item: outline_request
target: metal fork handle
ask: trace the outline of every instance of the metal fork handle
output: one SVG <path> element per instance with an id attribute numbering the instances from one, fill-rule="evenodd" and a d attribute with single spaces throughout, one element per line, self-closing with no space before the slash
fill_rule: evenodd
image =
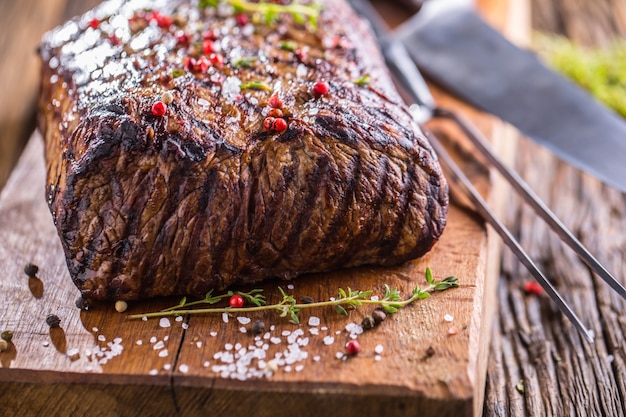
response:
<path id="1" fill-rule="evenodd" d="M 626 299 L 626 289 L 586 248 L 535 193 L 528 185 L 515 171 L 504 165 L 491 149 L 490 145 L 487 140 L 478 129 L 461 115 L 443 108 L 434 108 L 432 117 L 449 119 L 457 124 L 476 147 L 487 159 L 504 177 L 524 200 L 546 223 L 559 237 L 569 247 L 595 272 L 614 290 L 623 298 Z"/>
<path id="2" fill-rule="evenodd" d="M 428 134 L 429 139 L 440 160 L 448 169 L 455 183 L 463 186 L 467 196 L 474 205 L 476 209 L 481 216 L 498 234 L 520 261 L 524 265 L 563 313 L 574 325 L 587 341 L 593 344 L 594 338 L 593 333 L 583 324 L 581 320 L 540 270 L 508 229 L 489 207 L 480 194 L 447 152 L 445 149 L 434 135 Z"/>

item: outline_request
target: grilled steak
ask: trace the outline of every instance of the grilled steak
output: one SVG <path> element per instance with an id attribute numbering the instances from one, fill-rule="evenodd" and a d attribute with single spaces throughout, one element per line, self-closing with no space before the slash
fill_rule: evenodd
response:
<path id="1" fill-rule="evenodd" d="M 397 265 L 428 252 L 444 230 L 448 201 L 447 186 L 429 144 L 394 90 L 368 28 L 343 1 L 323 1 L 321 10 L 304 4 L 243 2 L 237 13 L 224 1 L 216 8 L 211 1 L 169 0 L 147 1 L 109 1 L 45 35 L 40 50 L 43 63 L 39 123 L 45 139 L 48 203 L 65 252 L 71 277 L 84 296 L 95 299 L 133 299 L 180 294 L 203 295 L 209 290 L 271 278 L 290 279 L 302 274 L 363 265 Z"/>

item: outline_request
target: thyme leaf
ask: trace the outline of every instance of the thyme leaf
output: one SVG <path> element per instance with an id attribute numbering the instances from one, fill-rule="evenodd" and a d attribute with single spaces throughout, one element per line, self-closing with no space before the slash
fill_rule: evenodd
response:
<path id="1" fill-rule="evenodd" d="M 310 4 L 304 4 L 300 3 L 296 0 L 289 4 L 283 4 L 264 1 L 254 2 L 242 0 L 199 0 L 199 8 L 204 9 L 208 7 L 216 7 L 222 4 L 227 4 L 232 6 L 236 12 L 240 13 L 247 12 L 256 14 L 267 24 L 273 23 L 279 19 L 282 14 L 289 14 L 298 23 L 303 23 L 308 22 L 311 27 L 316 27 L 319 14 L 321 10 L 321 5 L 315 2 Z"/>
<path id="2" fill-rule="evenodd" d="M 370 75 L 368 74 L 365 75 L 353 81 L 354 84 L 361 86 L 368 86 L 370 83 Z"/>
<path id="3" fill-rule="evenodd" d="M 265 83 L 260 81 L 252 81 L 250 82 L 241 84 L 240 87 L 241 90 L 247 89 L 262 90 L 271 92 L 273 91 L 271 87 Z"/>
<path id="4" fill-rule="evenodd" d="M 337 297 L 328 301 L 298 303 L 295 297 L 279 286 L 278 289 L 282 298 L 277 304 L 266 304 L 266 300 L 262 289 L 254 289 L 248 292 L 231 291 L 218 295 L 213 295 L 213 290 L 208 291 L 203 299 L 189 302 L 185 297 L 175 306 L 156 312 L 129 315 L 128 319 L 139 319 L 145 317 L 159 317 L 192 314 L 231 313 L 235 311 L 242 313 L 273 310 L 278 312 L 281 317 L 288 318 L 293 324 L 299 324 L 298 313 L 304 309 L 328 307 L 334 307 L 338 314 L 348 316 L 351 309 L 355 309 L 364 305 L 375 305 L 380 307 L 388 314 L 392 314 L 416 301 L 430 297 L 431 293 L 448 290 L 459 286 L 458 279 L 454 276 L 449 276 L 439 281 L 434 278 L 429 267 L 425 272 L 427 286 L 423 288 L 416 286 L 413 290 L 410 297 L 403 300 L 399 290 L 386 284 L 383 287 L 383 297 L 379 299 L 372 299 L 373 290 L 366 291 L 338 288 Z M 203 308 L 190 308 L 199 305 L 213 305 L 236 294 L 240 295 L 252 306 L 239 308 L 225 307 Z"/>

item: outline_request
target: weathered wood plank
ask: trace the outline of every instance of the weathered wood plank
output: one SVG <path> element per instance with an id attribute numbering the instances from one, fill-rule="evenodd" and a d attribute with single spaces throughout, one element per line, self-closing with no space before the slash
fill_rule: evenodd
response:
<path id="1" fill-rule="evenodd" d="M 592 274 L 569 249 L 565 248 L 538 218 L 517 200 L 510 203 L 507 220 L 516 231 L 524 247 L 538 260 L 540 266 L 596 335 L 596 344 L 589 345 L 581 339 L 546 297 L 525 294 L 522 287 L 531 278 L 509 252 L 504 252 L 499 295 L 499 318 L 494 327 L 486 388 L 485 416 L 623 416 L 626 393 L 624 381 L 624 341 L 626 324 L 623 318 L 626 305 L 605 283 Z M 626 266 L 623 254 L 626 248 L 626 229 L 623 221 L 626 211 L 626 197 L 596 180 L 558 161 L 547 151 L 527 141 L 522 141 L 516 168 L 564 222 L 614 275 L 624 281 Z M 603 43 L 623 33 L 619 21 L 626 3 L 607 0 L 593 2 L 533 0 L 534 27 L 566 34 L 581 44 Z M 524 392 L 519 392 L 514 386 L 523 380 Z"/>

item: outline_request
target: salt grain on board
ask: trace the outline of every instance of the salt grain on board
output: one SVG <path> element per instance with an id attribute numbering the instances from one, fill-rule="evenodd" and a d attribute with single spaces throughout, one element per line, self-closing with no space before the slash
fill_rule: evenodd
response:
<path id="1" fill-rule="evenodd" d="M 184 364 L 181 364 L 179 367 L 179 371 L 182 373 L 186 373 L 190 370 L 189 369 L 188 365 Z"/>
<path id="2" fill-rule="evenodd" d="M 167 349 L 164 349 L 159 352 L 158 356 L 164 358 L 162 357 L 167 357 L 168 355 L 169 354 Z"/>
<path id="3" fill-rule="evenodd" d="M 167 328 L 171 326 L 171 322 L 170 322 L 169 318 L 165 317 L 162 317 L 159 322 L 159 326 L 162 328 Z"/>
<path id="4" fill-rule="evenodd" d="M 444 320 L 447 322 L 451 322 L 455 319 L 454 318 L 452 315 L 448 314 L 447 314 L 444 316 Z"/>
<path id="5" fill-rule="evenodd" d="M 314 327 L 319 326 L 320 322 L 320 318 L 315 316 L 310 316 L 308 321 L 308 325 Z"/>
<path id="6" fill-rule="evenodd" d="M 227 323 L 229 322 L 229 318 L 228 314 L 224 312 L 223 314 L 222 312 L 222 320 L 225 322 L 223 323 Z"/>
<path id="7" fill-rule="evenodd" d="M 326 345 L 330 345 L 334 343 L 334 337 L 330 336 L 325 336 L 323 340 L 323 343 Z"/>
<path id="8" fill-rule="evenodd" d="M 248 317 L 238 316 L 237 319 L 240 324 L 245 325 L 250 323 L 251 321 L 252 320 Z"/>

